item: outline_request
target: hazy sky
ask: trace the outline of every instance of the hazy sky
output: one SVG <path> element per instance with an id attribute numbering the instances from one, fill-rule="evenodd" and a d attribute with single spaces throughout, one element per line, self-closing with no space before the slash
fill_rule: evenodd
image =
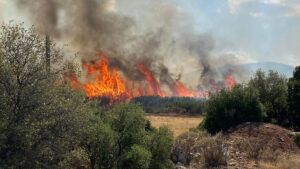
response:
<path id="1" fill-rule="evenodd" d="M 300 38 L 300 0 L 165 0 L 173 3 L 181 10 L 191 15 L 196 24 L 195 26 L 199 32 L 210 33 L 215 38 L 217 47 L 215 53 L 233 53 L 246 63 L 253 62 L 271 61 L 288 64 L 293 66 L 300 65 L 300 43 L 298 42 Z M 17 22 L 24 22 L 29 25 L 31 24 L 15 7 L 13 0 L 0 0 L 0 20 L 7 22 L 10 20 Z M 118 4 L 118 0 L 116 0 L 116 7 Z M 117 7 L 122 9 L 122 6 Z"/>

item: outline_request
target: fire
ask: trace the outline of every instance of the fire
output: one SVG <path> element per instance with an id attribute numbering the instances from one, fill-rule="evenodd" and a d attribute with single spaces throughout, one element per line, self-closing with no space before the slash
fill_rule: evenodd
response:
<path id="1" fill-rule="evenodd" d="M 235 86 L 237 83 L 235 80 L 232 75 L 230 75 L 225 78 L 226 86 L 227 88 L 231 88 Z"/>
<path id="2" fill-rule="evenodd" d="M 167 94 L 162 91 L 160 82 L 156 78 L 154 74 L 146 65 L 142 63 L 138 64 L 135 68 L 144 76 L 147 87 L 143 87 L 142 82 L 138 81 L 139 87 L 135 87 L 136 82 L 132 81 L 128 82 L 124 78 L 120 77 L 118 67 L 109 67 L 109 60 L 104 52 L 100 52 L 101 59 L 94 62 L 87 63 L 83 62 L 82 67 L 86 72 L 86 77 L 85 75 L 86 82 L 82 83 L 78 80 L 76 75 L 72 74 L 65 77 L 70 80 L 70 82 L 74 89 L 82 88 L 85 91 L 89 99 L 100 98 L 109 98 L 109 104 L 120 101 L 129 100 L 134 97 L 143 96 L 153 96 L 158 95 L 162 97 L 167 97 L 171 96 L 184 97 L 207 98 L 209 97 L 209 93 L 206 91 L 196 91 L 190 90 L 179 80 L 181 79 L 174 80 L 174 84 L 169 86 L 173 94 Z M 212 91 L 216 91 L 221 88 L 232 88 L 237 83 L 231 74 L 225 78 L 224 82 L 215 82 L 213 79 L 211 82 Z"/>
<path id="3" fill-rule="evenodd" d="M 118 68 L 114 67 L 112 72 L 109 71 L 109 61 L 105 53 L 101 52 L 102 53 L 98 53 L 102 56 L 102 59 L 90 64 L 83 63 L 83 68 L 88 70 L 87 71 L 86 76 L 89 80 L 89 78 L 93 79 L 92 82 L 88 82 L 84 84 L 83 83 L 83 88 L 87 94 L 87 95 L 90 99 L 97 98 L 105 97 L 110 99 L 111 103 L 114 101 L 119 100 L 126 100 L 131 98 L 132 96 L 131 92 L 127 90 L 126 89 L 125 85 L 126 81 L 119 76 L 118 72 Z"/>
<path id="4" fill-rule="evenodd" d="M 194 93 L 187 89 L 179 80 L 180 79 L 177 79 L 175 84 L 173 86 L 172 91 L 173 89 L 173 93 L 175 96 L 182 97 L 195 97 L 196 93 Z"/>
<path id="5" fill-rule="evenodd" d="M 146 95 L 154 96 L 157 95 L 164 97 L 167 96 L 161 90 L 160 84 L 155 77 L 153 73 L 154 72 L 151 72 L 147 66 L 141 63 L 135 67 L 144 75 L 146 80 L 147 80 L 148 84 L 148 88 L 147 89 Z M 142 94 L 144 93 L 140 91 L 140 94 Z"/>

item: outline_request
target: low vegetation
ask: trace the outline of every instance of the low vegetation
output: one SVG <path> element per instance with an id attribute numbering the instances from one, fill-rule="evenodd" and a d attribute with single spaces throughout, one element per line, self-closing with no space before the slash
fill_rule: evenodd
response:
<path id="1" fill-rule="evenodd" d="M 191 165 L 194 168 L 206 168 L 226 166 L 228 157 L 226 154 L 227 149 L 223 146 L 224 140 L 222 134 L 219 134 L 215 137 L 211 137 L 209 133 L 193 130 L 194 131 L 187 132 L 181 135 L 175 140 L 175 144 L 173 152 L 172 158 L 174 162 L 179 162 L 187 165 Z"/>
<path id="2" fill-rule="evenodd" d="M 183 115 L 185 114 L 192 115 L 200 115 L 204 113 L 205 111 L 205 100 L 203 99 L 198 99 L 187 97 L 170 97 L 150 96 L 143 96 L 135 98 L 130 101 L 134 103 L 139 103 L 147 113 L 166 113 L 179 114 Z"/>

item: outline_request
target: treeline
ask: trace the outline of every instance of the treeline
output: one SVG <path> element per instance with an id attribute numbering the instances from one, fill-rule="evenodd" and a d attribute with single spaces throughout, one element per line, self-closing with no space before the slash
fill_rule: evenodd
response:
<path id="1" fill-rule="evenodd" d="M 207 111 L 205 120 L 199 125 L 199 129 L 205 129 L 212 133 L 216 133 L 221 130 L 225 131 L 229 128 L 244 122 L 264 122 L 279 125 L 293 130 L 300 131 L 300 66 L 297 66 L 293 73 L 293 77 L 288 79 L 284 76 L 279 74 L 280 73 L 270 70 L 268 73 L 258 70 L 248 83 L 235 86 L 235 87 L 230 90 L 224 89 L 216 93 L 212 94 L 207 103 Z"/>
<path id="2" fill-rule="evenodd" d="M 76 64 L 63 61 L 63 53 L 52 43 L 50 47 L 51 67 L 50 71 L 45 56 L 46 50 L 44 38 L 38 36 L 33 28 L 25 29 L 20 25 L 3 25 L 0 31 L 0 168 L 7 169 L 48 169 L 60 168 L 65 169 L 79 168 L 84 169 L 170 169 L 175 168 L 170 159 L 170 155 L 173 144 L 173 135 L 171 131 L 164 127 L 157 129 L 152 128 L 149 121 L 145 118 L 143 110 L 137 104 L 121 104 L 115 105 L 110 108 L 105 108 L 96 101 L 90 101 L 82 91 L 75 90 L 62 78 L 68 73 L 76 71 Z"/>
<path id="3" fill-rule="evenodd" d="M 197 99 L 189 97 L 170 97 L 150 96 L 140 96 L 142 97 L 137 97 L 132 99 L 131 102 L 140 104 L 147 114 L 148 113 L 168 113 L 183 114 L 196 115 L 200 115 L 205 112 L 205 99 Z"/>

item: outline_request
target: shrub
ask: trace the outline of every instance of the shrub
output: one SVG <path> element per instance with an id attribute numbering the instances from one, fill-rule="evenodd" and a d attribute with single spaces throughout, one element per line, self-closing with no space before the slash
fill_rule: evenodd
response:
<path id="1" fill-rule="evenodd" d="M 266 140 L 259 138 L 255 137 L 251 137 L 245 140 L 241 140 L 239 141 L 237 146 L 239 150 L 246 153 L 249 159 L 260 160 L 264 161 L 265 162 L 277 162 L 281 153 L 279 150 L 274 149 L 274 142 L 273 144 L 272 140 Z"/>
<path id="2" fill-rule="evenodd" d="M 281 125 L 286 125 L 289 123 L 288 120 L 288 90 L 287 79 L 285 76 L 281 75 L 277 72 L 271 70 L 266 73 L 261 70 L 258 70 L 248 83 L 248 85 L 258 90 L 260 102 L 264 105 L 267 116 L 265 116 L 264 120 L 265 122 L 269 122 Z"/>
<path id="3" fill-rule="evenodd" d="M 293 73 L 293 77 L 289 79 L 288 84 L 288 93 L 289 111 L 289 119 L 291 123 L 291 127 L 295 129 L 296 131 L 300 131 L 300 103 L 299 105 L 300 99 L 300 66 L 297 66 L 294 71 Z"/>
<path id="4" fill-rule="evenodd" d="M 276 163 L 278 161 L 281 154 L 282 153 L 278 150 L 275 150 L 269 147 L 267 147 L 260 151 L 259 155 L 259 159 L 262 161 L 272 163 Z"/>
<path id="5" fill-rule="evenodd" d="M 229 128 L 237 125 L 247 121 L 258 122 L 262 121 L 263 117 L 262 107 L 259 101 L 258 92 L 253 88 L 247 87 L 240 85 L 238 85 L 230 90 L 226 90 L 224 89 L 217 93 L 213 94 L 207 104 L 207 113 L 206 117 L 202 123 L 200 124 L 198 128 L 205 129 L 211 133 L 215 133 L 222 130 L 226 130 Z"/>
<path id="6" fill-rule="evenodd" d="M 300 149 L 300 134 L 298 133 L 299 134 L 295 134 L 294 139 L 295 142 L 298 146 Z"/>
<path id="7" fill-rule="evenodd" d="M 204 139 L 202 143 L 203 145 L 203 151 L 200 157 L 201 164 L 206 168 L 223 166 L 226 165 L 227 156 L 225 155 L 225 151 L 221 144 L 219 144 L 219 141 L 215 139 L 211 138 L 207 138 L 209 139 Z"/>
<path id="8" fill-rule="evenodd" d="M 150 162 L 151 158 L 151 152 L 150 152 L 142 147 L 138 145 L 133 145 L 129 151 L 124 154 L 124 159 L 123 161 L 122 159 L 121 168 L 132 169 L 148 169 L 149 167 Z"/>
<path id="9" fill-rule="evenodd" d="M 180 158 L 175 162 L 180 162 L 187 165 L 203 168 L 218 167 L 226 165 L 227 155 L 225 155 L 226 150 L 223 146 L 224 141 L 222 135 L 218 135 L 212 138 L 207 132 L 199 131 L 191 131 L 183 134 L 178 137 L 175 142 L 175 146 L 173 152 L 173 154 Z M 185 161 L 181 161 L 183 155 L 185 156 L 187 163 Z"/>
<path id="10" fill-rule="evenodd" d="M 156 131 L 151 141 L 151 148 L 152 158 L 149 169 L 171 169 L 175 168 L 170 159 L 172 149 L 174 142 L 173 137 L 173 133 L 166 127 L 160 127 L 158 131 Z"/>

